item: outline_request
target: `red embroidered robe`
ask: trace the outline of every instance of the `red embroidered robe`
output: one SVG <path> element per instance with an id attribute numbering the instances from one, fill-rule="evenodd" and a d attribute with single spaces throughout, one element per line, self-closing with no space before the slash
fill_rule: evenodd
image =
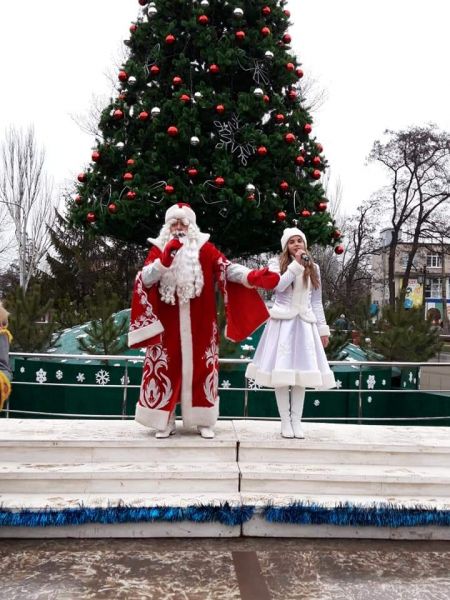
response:
<path id="1" fill-rule="evenodd" d="M 161 430 L 167 426 L 169 416 L 177 403 L 181 403 L 183 422 L 186 426 L 214 426 L 219 413 L 218 380 L 218 350 L 219 338 L 215 292 L 216 281 L 224 297 L 227 319 L 226 336 L 235 342 L 244 339 L 269 318 L 268 311 L 256 290 L 227 280 L 226 271 L 231 264 L 208 239 L 206 235 L 199 252 L 199 259 L 205 281 L 200 296 L 180 305 L 177 299 L 174 306 L 161 301 L 158 288 L 159 280 L 148 288 L 143 284 L 141 271 L 137 275 L 133 297 L 129 341 L 130 347 L 147 347 L 139 400 L 136 409 L 136 420 L 146 426 Z M 154 246 L 148 254 L 145 266 L 160 258 L 162 253 L 160 247 Z"/>

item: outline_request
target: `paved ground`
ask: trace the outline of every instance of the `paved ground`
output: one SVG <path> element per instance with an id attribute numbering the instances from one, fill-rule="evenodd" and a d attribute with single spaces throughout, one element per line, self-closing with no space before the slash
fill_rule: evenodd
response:
<path id="1" fill-rule="evenodd" d="M 0 598 L 7 600 L 89 600 L 93 599 L 118 600 L 321 600 L 446 600 L 450 597 L 450 542 L 409 542 L 354 540 L 250 539 L 178 540 L 170 539 L 128 540 L 0 540 Z"/>

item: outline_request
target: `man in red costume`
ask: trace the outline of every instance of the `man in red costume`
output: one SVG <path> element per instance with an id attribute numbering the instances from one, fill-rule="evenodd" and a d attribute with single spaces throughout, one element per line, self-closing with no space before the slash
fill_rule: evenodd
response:
<path id="1" fill-rule="evenodd" d="M 133 296 L 129 341 L 130 347 L 146 347 L 140 396 L 136 409 L 136 421 L 157 430 L 155 437 L 164 439 L 175 433 L 175 410 L 177 402 L 181 404 L 183 424 L 188 427 L 197 426 L 200 436 L 213 439 L 215 425 L 219 412 L 218 383 L 218 353 L 219 337 L 215 293 L 216 282 L 224 297 L 227 319 L 226 336 L 233 341 L 243 340 L 268 319 L 268 312 L 255 287 L 272 288 L 278 284 L 279 276 L 264 269 L 251 271 L 245 267 L 231 262 L 209 241 L 209 234 L 202 233 L 196 223 L 196 215 L 189 205 L 180 202 L 167 209 L 165 223 L 156 239 L 149 239 L 153 243 L 141 272 L 137 274 Z"/>

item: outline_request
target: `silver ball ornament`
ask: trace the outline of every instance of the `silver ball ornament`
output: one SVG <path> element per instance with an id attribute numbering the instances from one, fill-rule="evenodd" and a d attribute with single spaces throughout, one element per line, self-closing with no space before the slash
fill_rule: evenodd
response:
<path id="1" fill-rule="evenodd" d="M 199 100 L 203 98 L 203 94 L 200 92 L 195 92 L 194 94 L 194 98 L 197 100 Z"/>
<path id="2" fill-rule="evenodd" d="M 260 97 L 262 97 L 264 95 L 264 91 L 260 88 L 256 88 L 253 92 L 255 96 Z"/>
<path id="3" fill-rule="evenodd" d="M 240 8 L 235 8 L 233 11 L 233 15 L 237 18 L 242 18 L 244 14 L 244 11 Z"/>
<path id="4" fill-rule="evenodd" d="M 270 51 L 266 51 L 265 54 L 265 58 L 269 59 L 267 60 L 272 60 L 274 57 L 274 53 Z"/>
<path id="5" fill-rule="evenodd" d="M 199 138 L 196 136 L 192 136 L 190 139 L 190 144 L 193 146 L 197 146 L 200 142 Z"/>
<path id="6" fill-rule="evenodd" d="M 135 85 L 137 81 L 137 78 L 134 76 L 130 76 L 128 79 L 127 83 L 130 85 Z"/>
<path id="7" fill-rule="evenodd" d="M 202 6 L 200 7 L 207 8 L 209 5 L 209 1 L 207 0 L 201 0 L 200 5 Z"/>
<path id="8" fill-rule="evenodd" d="M 124 142 L 118 142 L 116 145 L 117 148 L 119 149 L 123 149 L 125 145 Z"/>
<path id="9" fill-rule="evenodd" d="M 156 117 L 160 115 L 161 109 L 158 107 L 154 107 L 151 109 L 151 113 L 152 117 Z"/>
<path id="10" fill-rule="evenodd" d="M 256 188 L 253 184 L 250 183 L 246 185 L 246 189 L 245 187 L 247 193 L 251 193 L 255 192 Z"/>
<path id="11" fill-rule="evenodd" d="M 151 18 L 157 15 L 158 11 L 155 6 L 150 6 L 148 9 L 147 14 L 149 18 Z"/>

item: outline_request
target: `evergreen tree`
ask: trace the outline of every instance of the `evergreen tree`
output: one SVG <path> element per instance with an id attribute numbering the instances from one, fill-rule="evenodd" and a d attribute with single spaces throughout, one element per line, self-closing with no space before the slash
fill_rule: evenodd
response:
<path id="1" fill-rule="evenodd" d="M 441 350 L 442 346 L 439 336 L 439 330 L 428 321 L 423 319 L 423 310 L 386 307 L 379 325 L 380 333 L 372 335 L 371 344 L 373 350 L 383 355 L 386 361 L 426 361 L 433 357 Z"/>
<path id="2" fill-rule="evenodd" d="M 175 201 L 189 202 L 197 213 L 199 224 L 230 255 L 239 256 L 277 249 L 282 228 L 297 218 L 311 243 L 338 245 L 341 236 L 327 210 L 327 201 L 320 179 L 326 165 L 322 147 L 312 135 L 312 118 L 304 102 L 299 82 L 304 73 L 291 49 L 291 37 L 288 32 L 289 16 L 285 0 L 241 0 L 238 6 L 225 0 L 159 0 L 149 3 L 139 0 L 143 11 L 130 28 L 131 36 L 125 42 L 129 49 L 128 56 L 119 73 L 118 95 L 103 111 L 91 164 L 78 177 L 77 195 L 69 204 L 71 225 L 91 227 L 98 233 L 141 243 L 158 233 L 166 208 Z M 339 244 L 335 252 L 343 252 Z"/>
<path id="3" fill-rule="evenodd" d="M 91 314 L 95 315 L 89 326 L 85 328 L 86 338 L 79 338 L 78 343 L 81 350 L 90 354 L 120 354 L 128 347 L 125 335 L 128 331 L 129 324 L 127 319 L 123 318 L 117 322 L 114 313 L 117 309 L 119 304 L 119 300 L 116 294 L 111 294 L 103 283 L 99 282 L 95 287 L 95 291 L 90 300 Z"/>
<path id="4" fill-rule="evenodd" d="M 11 347 L 12 351 L 29 352 L 42 352 L 55 342 L 55 331 L 58 325 L 53 321 L 52 300 L 43 300 L 42 293 L 42 287 L 38 284 L 33 284 L 25 291 L 18 285 L 14 292 L 7 296 L 7 309 L 11 313 L 9 319 L 10 329 L 13 335 L 13 339 Z"/>

